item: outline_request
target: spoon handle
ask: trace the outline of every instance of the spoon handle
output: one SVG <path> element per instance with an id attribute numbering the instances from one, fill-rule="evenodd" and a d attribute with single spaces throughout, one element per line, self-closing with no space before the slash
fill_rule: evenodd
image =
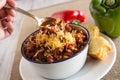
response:
<path id="1" fill-rule="evenodd" d="M 12 8 L 14 7 L 8 5 L 7 3 L 5 6 L 5 7 L 10 8 L 16 11 L 28 16 L 36 20 L 37 21 L 39 21 L 39 18 L 38 18 L 32 14 L 30 13 L 29 12 L 17 7 L 16 8 Z"/>
<path id="2" fill-rule="evenodd" d="M 23 14 L 32 18 L 37 21 L 38 25 L 39 26 L 40 26 L 43 20 L 43 18 L 39 18 L 34 15 L 30 13 L 29 12 L 17 7 L 15 8 L 7 4 L 6 3 L 5 7 L 8 8 L 12 9 Z M 49 17 L 45 17 L 44 20 L 49 20 L 47 21 L 52 20 L 56 20 L 56 19 Z"/>

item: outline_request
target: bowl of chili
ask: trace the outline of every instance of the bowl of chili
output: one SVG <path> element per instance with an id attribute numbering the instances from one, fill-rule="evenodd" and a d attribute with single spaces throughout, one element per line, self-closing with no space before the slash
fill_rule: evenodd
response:
<path id="1" fill-rule="evenodd" d="M 68 77 L 74 74 L 80 70 L 82 68 L 86 61 L 87 56 L 88 46 L 90 40 L 90 36 L 88 30 L 82 26 L 80 25 L 70 24 L 66 24 L 63 20 L 59 19 L 57 19 L 53 21 L 44 21 L 41 25 L 39 29 L 29 35 L 23 42 L 21 46 L 21 52 L 22 56 L 26 59 L 31 66 L 33 66 L 36 72 L 36 73 L 40 74 L 40 76 L 50 79 L 63 79 Z"/>

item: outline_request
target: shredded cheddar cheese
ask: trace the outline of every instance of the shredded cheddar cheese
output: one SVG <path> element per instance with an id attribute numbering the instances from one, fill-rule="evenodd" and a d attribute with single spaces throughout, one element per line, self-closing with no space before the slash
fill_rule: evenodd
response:
<path id="1" fill-rule="evenodd" d="M 75 42 L 75 38 L 72 36 L 73 35 L 69 33 L 71 32 L 65 32 L 61 30 L 62 31 L 58 31 L 55 35 L 54 33 L 52 36 L 45 34 L 37 34 L 36 39 L 38 43 L 38 44 L 42 44 L 40 43 L 44 41 L 47 42 L 43 45 L 51 47 L 52 49 L 53 50 L 59 47 L 61 47 L 67 44 L 71 44 Z M 61 38 L 62 36 L 62 40 L 61 42 Z"/>

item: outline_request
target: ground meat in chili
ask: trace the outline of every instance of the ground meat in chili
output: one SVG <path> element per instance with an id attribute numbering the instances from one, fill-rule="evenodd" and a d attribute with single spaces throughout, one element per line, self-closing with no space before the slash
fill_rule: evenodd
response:
<path id="1" fill-rule="evenodd" d="M 36 61 L 40 63 L 46 63 L 50 62 L 51 63 L 55 61 L 66 59 L 80 51 L 86 44 L 87 40 L 87 36 L 83 30 L 81 29 L 77 29 L 73 27 L 68 24 L 66 24 L 63 20 L 57 19 L 55 21 L 51 21 L 51 22 L 44 21 L 42 25 L 40 27 L 38 31 L 34 32 L 34 34 L 31 34 L 25 41 L 23 45 L 23 51 L 25 56 L 30 59 L 34 61 Z"/>

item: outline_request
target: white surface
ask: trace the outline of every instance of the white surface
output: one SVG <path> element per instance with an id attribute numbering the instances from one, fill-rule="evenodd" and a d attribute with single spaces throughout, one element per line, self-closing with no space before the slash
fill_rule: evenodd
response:
<path id="1" fill-rule="evenodd" d="M 102 61 L 98 61 L 90 58 L 89 57 L 85 65 L 84 66 L 79 72 L 72 76 L 64 80 L 97 80 L 101 78 L 106 74 L 108 73 L 108 72 L 112 67 L 115 61 L 116 57 L 116 48 L 112 40 L 106 36 L 102 34 L 101 34 L 103 37 L 109 41 L 112 47 L 112 50 L 110 54 L 109 52 L 109 54 L 106 58 L 106 59 Z M 33 68 L 34 67 L 31 67 L 27 61 L 23 58 L 22 57 L 19 68 L 21 76 L 22 76 L 23 80 L 48 80 L 46 79 L 45 79 L 36 73 L 35 72 Z M 71 68 L 72 70 L 72 67 Z"/>
<path id="2" fill-rule="evenodd" d="M 12 66 L 14 58 L 16 45 L 18 40 L 18 35 L 20 28 L 19 26 L 21 21 L 22 15 L 17 13 L 14 23 L 14 27 L 15 27 L 13 34 L 9 37 L 3 40 L 0 40 L 0 80 L 9 80 Z M 70 1 L 72 0 L 14 0 L 17 2 L 17 6 L 23 9 L 28 10 L 36 9 L 45 7 L 60 3 Z"/>

